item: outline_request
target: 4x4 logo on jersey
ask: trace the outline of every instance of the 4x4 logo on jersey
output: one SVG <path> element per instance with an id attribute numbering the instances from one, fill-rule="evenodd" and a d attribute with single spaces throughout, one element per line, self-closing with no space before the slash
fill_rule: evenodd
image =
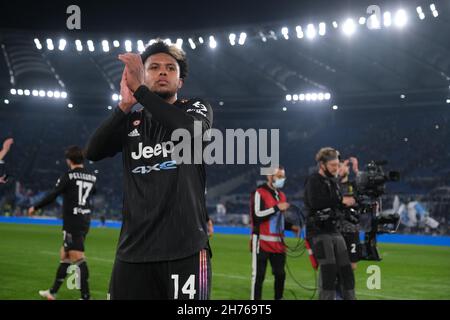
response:
<path id="1" fill-rule="evenodd" d="M 147 174 L 153 171 L 158 171 L 165 170 L 176 169 L 176 161 L 172 160 L 161 163 L 156 164 L 152 166 L 139 166 L 132 170 L 133 173 L 140 174 Z"/>

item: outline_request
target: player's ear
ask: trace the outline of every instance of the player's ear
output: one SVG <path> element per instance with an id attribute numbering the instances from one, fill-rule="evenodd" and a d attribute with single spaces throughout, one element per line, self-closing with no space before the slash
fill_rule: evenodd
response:
<path id="1" fill-rule="evenodd" d="M 180 78 L 179 77 L 178 89 L 181 89 L 184 84 L 184 79 Z"/>

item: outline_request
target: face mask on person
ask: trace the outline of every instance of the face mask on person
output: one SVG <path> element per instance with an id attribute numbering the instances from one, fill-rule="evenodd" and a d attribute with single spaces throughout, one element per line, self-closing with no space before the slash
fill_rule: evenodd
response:
<path id="1" fill-rule="evenodd" d="M 274 188 L 278 189 L 283 188 L 284 184 L 286 179 L 285 178 L 282 178 L 278 179 L 274 179 L 273 184 L 272 182 Z"/>

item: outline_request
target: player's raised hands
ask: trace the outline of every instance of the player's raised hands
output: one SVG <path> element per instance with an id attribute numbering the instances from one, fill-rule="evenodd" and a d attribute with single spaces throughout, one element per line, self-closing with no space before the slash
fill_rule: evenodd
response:
<path id="1" fill-rule="evenodd" d="M 9 138 L 5 140 L 3 144 L 3 148 L 5 151 L 9 151 L 9 150 L 11 146 L 14 142 L 15 141 L 11 138 Z"/>
<path id="2" fill-rule="evenodd" d="M 120 94 L 122 98 L 122 99 L 119 104 L 119 108 L 125 113 L 126 113 L 130 112 L 132 108 L 137 102 L 127 84 L 127 66 L 125 66 L 120 84 Z"/>
<path id="3" fill-rule="evenodd" d="M 126 67 L 126 82 L 129 89 L 134 93 L 144 82 L 144 66 L 140 55 L 133 53 L 128 53 L 124 54 L 119 54 L 118 59 L 125 63 Z"/>

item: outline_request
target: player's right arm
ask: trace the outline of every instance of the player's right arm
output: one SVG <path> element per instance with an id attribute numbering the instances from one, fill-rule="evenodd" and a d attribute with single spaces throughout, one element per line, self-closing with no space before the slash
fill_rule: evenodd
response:
<path id="1" fill-rule="evenodd" d="M 125 81 L 126 74 L 124 69 L 120 86 L 120 92 L 122 99 L 116 109 L 114 110 L 112 115 L 105 121 L 96 130 L 89 140 L 85 150 L 87 159 L 93 161 L 97 161 L 107 157 L 111 157 L 122 151 L 122 141 L 126 123 L 127 115 L 132 109 L 133 105 L 137 103 L 131 92 L 128 88 Z"/>
<path id="2" fill-rule="evenodd" d="M 67 185 L 69 180 L 67 174 L 65 174 L 58 179 L 54 189 L 50 192 L 40 201 L 33 206 L 29 208 L 28 213 L 30 215 L 31 215 L 37 210 L 53 202 L 59 195 L 63 193 L 66 188 Z"/>

